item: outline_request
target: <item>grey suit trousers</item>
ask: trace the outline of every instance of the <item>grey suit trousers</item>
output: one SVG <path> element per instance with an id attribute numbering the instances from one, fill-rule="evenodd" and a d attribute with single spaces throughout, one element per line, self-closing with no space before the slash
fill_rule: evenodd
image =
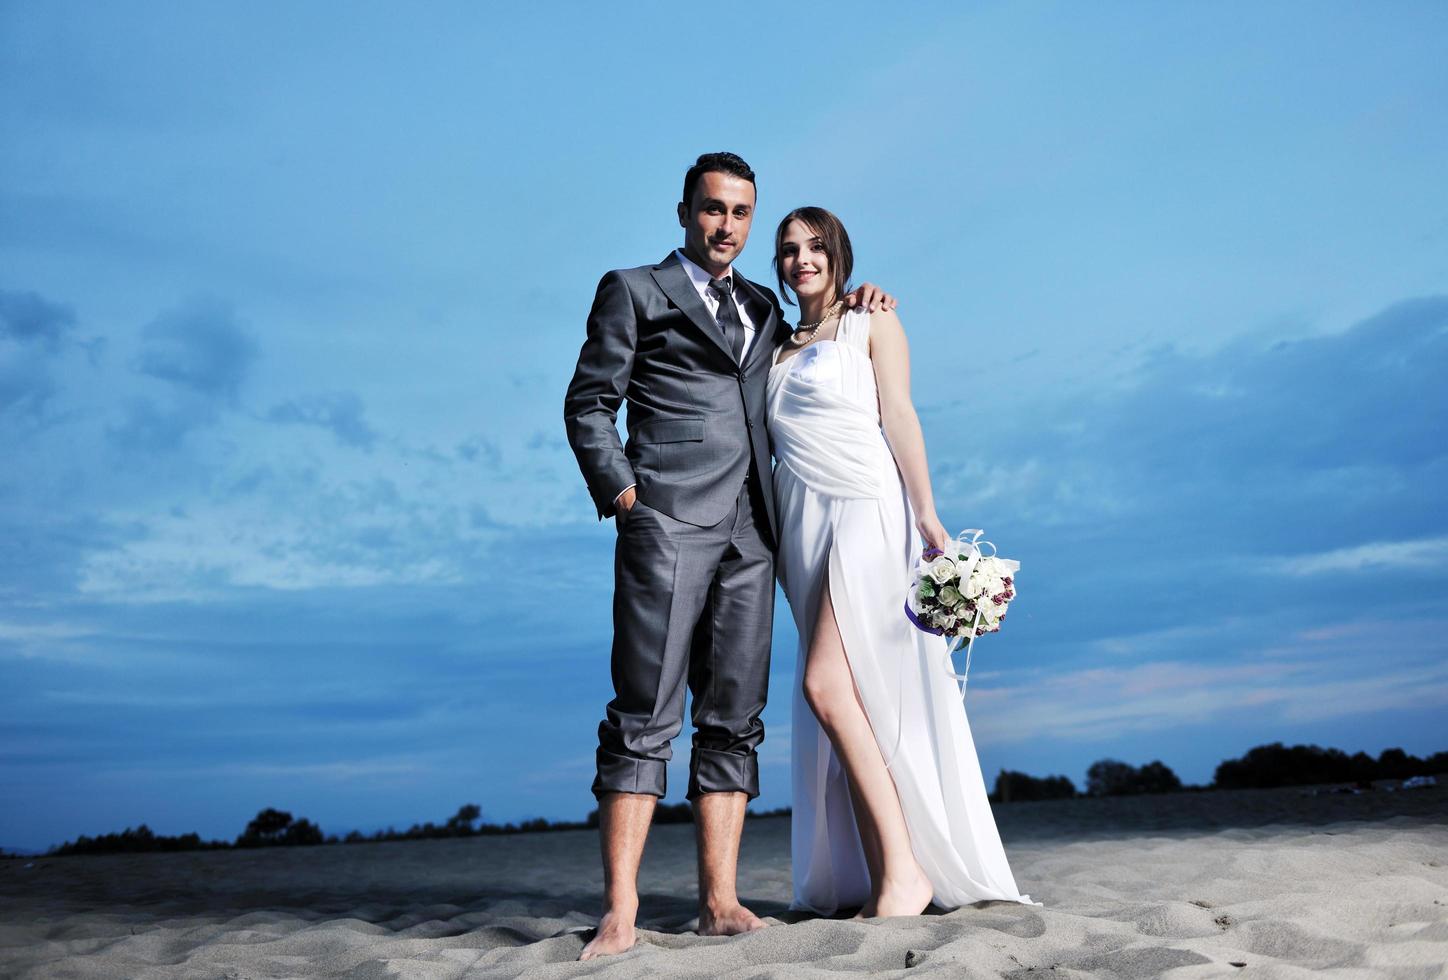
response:
<path id="1" fill-rule="evenodd" d="M 756 750 L 764 735 L 760 715 L 766 702 L 774 599 L 774 558 L 770 547 L 761 480 L 753 467 L 730 514 L 713 526 L 703 527 L 681 522 L 637 500 L 630 511 L 620 513 L 615 558 L 614 629 L 611 669 L 615 695 L 600 726 L 594 796 L 617 791 L 665 796 L 667 762 L 672 756 L 671 741 L 682 729 L 686 682 L 693 697 L 692 720 L 695 728 L 687 798 L 710 792 L 745 792 L 751 799 L 760 794 Z"/>

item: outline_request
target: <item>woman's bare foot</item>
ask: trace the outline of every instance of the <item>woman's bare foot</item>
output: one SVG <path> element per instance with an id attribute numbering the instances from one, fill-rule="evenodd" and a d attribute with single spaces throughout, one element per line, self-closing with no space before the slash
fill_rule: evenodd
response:
<path id="1" fill-rule="evenodd" d="M 579 957 L 580 961 L 626 952 L 635 945 L 636 937 L 634 922 L 636 910 L 629 914 L 623 914 L 622 910 L 607 911 L 601 919 L 593 939 L 586 944 Z"/>
<path id="2" fill-rule="evenodd" d="M 766 928 L 766 924 L 746 908 L 736 903 L 732 906 L 714 910 L 701 906 L 698 928 L 698 934 L 702 936 L 722 936 L 737 935 Z"/>
<path id="3" fill-rule="evenodd" d="M 873 897 L 862 910 L 859 917 L 867 918 L 918 915 L 929 906 L 933 897 L 933 887 L 922 869 L 916 865 L 911 876 L 903 880 L 887 877 L 883 881 L 878 895 Z"/>

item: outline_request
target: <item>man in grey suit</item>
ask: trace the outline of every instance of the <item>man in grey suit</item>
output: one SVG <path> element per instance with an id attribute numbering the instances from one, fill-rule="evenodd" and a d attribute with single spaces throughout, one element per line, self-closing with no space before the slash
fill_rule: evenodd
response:
<path id="1" fill-rule="evenodd" d="M 756 748 L 762 741 L 773 613 L 776 524 L 765 419 L 767 379 L 774 349 L 790 332 L 774 292 L 735 273 L 732 264 L 746 243 L 757 201 L 753 170 L 733 153 L 705 153 L 687 173 L 677 213 L 685 244 L 656 265 L 610 271 L 599 284 L 564 410 L 568 438 L 601 518 L 614 516 L 617 526 L 611 670 L 615 694 L 600 725 L 593 792 L 599 800 L 606 903 L 599 927 L 580 959 L 627 951 L 635 942 L 638 868 L 656 800 L 664 795 L 671 741 L 682 728 L 686 682 L 693 695 L 693 742 L 687 795 L 694 807 L 699 856 L 699 933 L 726 936 L 764 927 L 738 900 L 735 883 L 738 849 L 747 802 L 759 794 Z M 621 443 L 616 427 L 617 410 L 626 400 L 628 441 Z M 849 299 L 874 303 L 876 291 L 866 284 Z"/>

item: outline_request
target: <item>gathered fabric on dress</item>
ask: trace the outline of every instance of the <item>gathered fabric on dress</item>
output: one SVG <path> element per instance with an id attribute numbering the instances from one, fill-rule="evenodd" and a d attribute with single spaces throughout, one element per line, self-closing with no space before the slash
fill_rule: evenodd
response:
<path id="1" fill-rule="evenodd" d="M 793 907 L 827 914 L 866 903 L 871 883 L 842 765 L 803 695 L 807 651 L 826 582 L 855 686 L 896 786 L 916 857 L 933 885 L 935 905 L 948 909 L 984 900 L 1031 901 L 1018 892 L 996 828 L 958 686 L 945 671 L 947 640 L 917 630 L 903 614 L 910 571 L 922 547 L 901 477 L 881 427 L 877 388 L 869 350 L 870 313 L 860 310 L 844 314 L 834 339 L 817 341 L 770 370 L 768 418 L 775 456 L 774 489 L 782 533 L 776 567 L 800 636 L 792 705 L 792 839 Z"/>

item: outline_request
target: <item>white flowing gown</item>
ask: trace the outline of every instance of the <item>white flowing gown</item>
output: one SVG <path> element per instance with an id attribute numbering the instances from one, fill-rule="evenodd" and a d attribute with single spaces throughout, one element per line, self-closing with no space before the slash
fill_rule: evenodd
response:
<path id="1" fill-rule="evenodd" d="M 903 614 L 910 572 L 921 545 L 899 471 L 882 431 L 875 377 L 869 354 L 869 313 L 851 310 L 842 317 L 835 340 L 818 341 L 773 368 L 769 379 L 769 422 L 776 460 L 774 487 L 782 532 L 776 567 L 800 636 L 792 710 L 792 829 L 793 907 L 827 914 L 866 903 L 871 885 L 842 765 L 802 694 L 806 655 L 826 580 L 853 679 L 899 795 L 915 855 L 933 885 L 935 905 L 948 909 L 984 900 L 1031 901 L 1018 892 L 996 828 L 958 687 L 945 670 L 947 640 L 916 629 Z"/>

